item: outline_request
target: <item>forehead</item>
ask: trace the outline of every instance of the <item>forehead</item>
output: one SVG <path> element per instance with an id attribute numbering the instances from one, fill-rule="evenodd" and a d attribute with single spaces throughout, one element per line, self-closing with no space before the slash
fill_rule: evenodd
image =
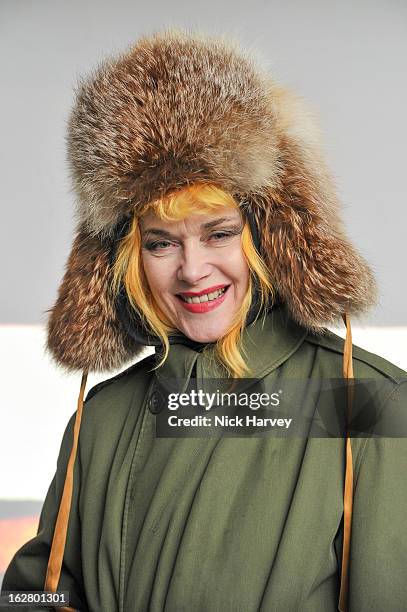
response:
<path id="1" fill-rule="evenodd" d="M 242 216 L 238 208 L 223 208 L 218 211 L 208 214 L 192 214 L 182 219 L 174 220 L 163 219 L 158 216 L 151 210 L 150 210 L 140 218 L 141 229 L 145 231 L 153 228 L 162 229 L 174 232 L 178 229 L 181 231 L 186 228 L 193 228 L 196 230 L 204 230 L 213 225 L 225 223 L 234 223 L 242 221 Z"/>

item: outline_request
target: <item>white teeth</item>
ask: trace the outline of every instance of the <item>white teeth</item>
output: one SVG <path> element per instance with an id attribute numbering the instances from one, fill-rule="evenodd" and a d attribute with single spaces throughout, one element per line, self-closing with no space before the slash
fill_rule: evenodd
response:
<path id="1" fill-rule="evenodd" d="M 196 303 L 194 304 L 210 301 L 216 299 L 226 291 L 226 287 L 223 288 L 218 290 L 214 292 L 212 292 L 208 294 L 204 294 L 200 296 L 193 297 L 181 296 L 184 301 L 188 303 Z"/>

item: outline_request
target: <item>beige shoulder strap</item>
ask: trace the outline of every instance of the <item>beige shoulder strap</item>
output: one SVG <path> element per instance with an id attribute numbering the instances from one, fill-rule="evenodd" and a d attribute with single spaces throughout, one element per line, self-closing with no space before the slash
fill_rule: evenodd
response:
<path id="1" fill-rule="evenodd" d="M 45 582 L 44 591 L 54 592 L 57 590 L 62 566 L 72 497 L 74 464 L 77 452 L 79 434 L 83 408 L 85 390 L 87 378 L 87 372 L 83 371 L 77 407 L 74 429 L 73 443 L 68 463 L 64 486 L 55 527 L 51 549 L 49 557 Z M 68 607 L 57 608 L 58 612 L 75 612 L 74 608 Z"/>
<path id="2" fill-rule="evenodd" d="M 346 434 L 346 463 L 345 474 L 344 495 L 343 499 L 344 507 L 344 525 L 341 576 L 340 592 L 338 608 L 340 612 L 347 612 L 348 606 L 349 570 L 351 531 L 353 499 L 353 465 L 351 441 L 347 427 Z M 343 377 L 346 379 L 353 379 L 352 341 L 351 327 L 349 317 L 346 313 L 343 318 L 346 328 L 346 337 L 344 346 L 343 363 Z M 353 388 L 349 384 L 347 399 L 347 417 L 346 424 L 350 422 L 352 403 L 352 398 Z"/>

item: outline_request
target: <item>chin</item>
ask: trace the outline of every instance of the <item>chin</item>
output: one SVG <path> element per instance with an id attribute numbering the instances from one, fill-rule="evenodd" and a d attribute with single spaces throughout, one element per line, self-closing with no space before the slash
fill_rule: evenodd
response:
<path id="1" fill-rule="evenodd" d="M 182 332 L 189 338 L 195 342 L 206 343 L 213 343 L 217 341 L 221 337 L 225 334 L 226 330 L 222 329 L 220 330 L 215 330 L 211 331 L 205 330 L 195 330 L 197 331 L 190 330 L 186 330 Z"/>
<path id="2" fill-rule="evenodd" d="M 202 335 L 204 336 L 197 334 L 199 335 L 188 336 L 190 339 L 196 342 L 203 343 L 215 343 L 218 339 L 221 336 L 212 336 Z"/>

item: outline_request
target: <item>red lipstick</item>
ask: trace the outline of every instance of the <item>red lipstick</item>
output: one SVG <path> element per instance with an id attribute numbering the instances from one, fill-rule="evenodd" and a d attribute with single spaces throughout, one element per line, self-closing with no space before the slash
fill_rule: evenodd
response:
<path id="1" fill-rule="evenodd" d="M 229 286 L 224 284 L 221 284 L 207 288 L 198 292 L 183 292 L 177 295 L 178 298 L 183 308 L 192 313 L 206 313 L 216 308 L 222 304 L 226 297 Z M 206 301 L 198 303 L 190 303 L 183 300 L 182 297 L 199 297 L 203 295 L 208 294 L 223 288 L 226 290 L 218 297 L 209 301 Z"/>
<path id="2" fill-rule="evenodd" d="M 198 292 L 181 292 L 177 295 L 188 297 L 198 297 L 202 295 L 211 293 L 215 291 L 223 288 L 229 286 L 225 284 L 217 284 L 219 285 L 212 286 L 208 288 L 206 288 Z"/>

